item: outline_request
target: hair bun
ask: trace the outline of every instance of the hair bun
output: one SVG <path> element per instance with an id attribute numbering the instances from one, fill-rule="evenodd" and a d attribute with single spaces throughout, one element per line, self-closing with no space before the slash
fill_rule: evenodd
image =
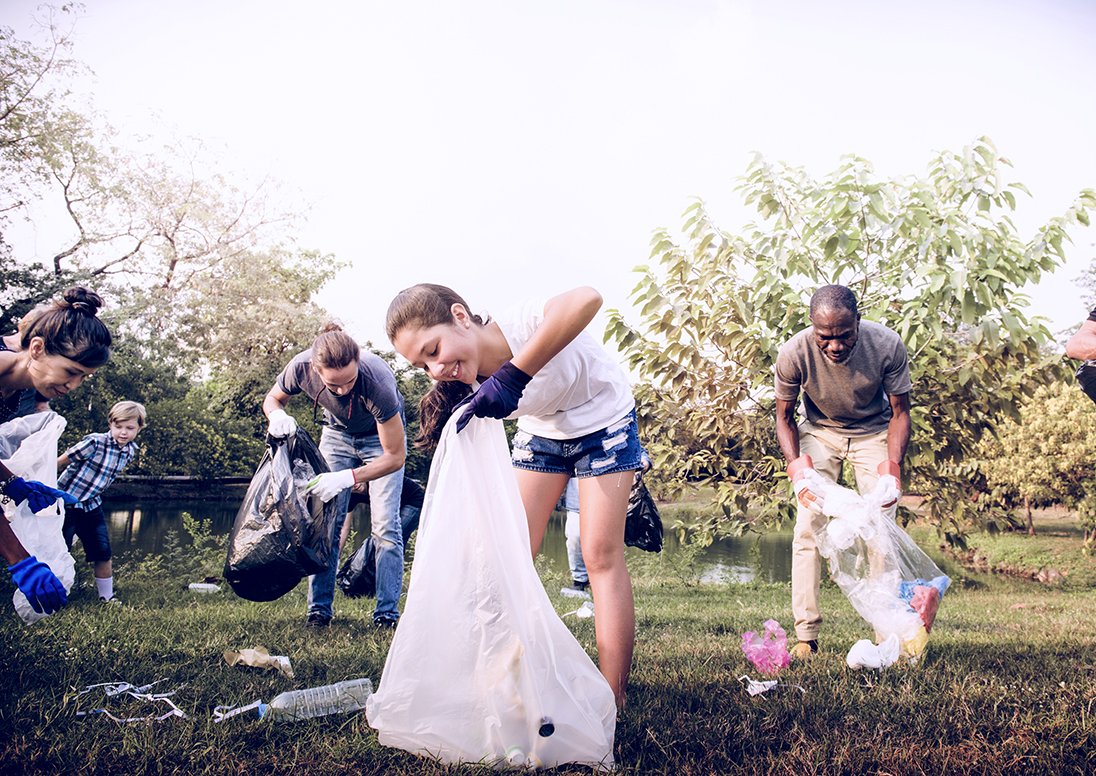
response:
<path id="1" fill-rule="evenodd" d="M 331 332 L 339 332 L 343 331 L 342 325 L 336 321 L 329 321 L 320 329 L 320 334 Z"/>
<path id="2" fill-rule="evenodd" d="M 96 316 L 98 310 L 103 304 L 103 300 L 99 295 L 87 288 L 81 286 L 77 286 L 66 290 L 63 294 L 63 298 L 70 308 L 76 311 L 92 317 Z"/>

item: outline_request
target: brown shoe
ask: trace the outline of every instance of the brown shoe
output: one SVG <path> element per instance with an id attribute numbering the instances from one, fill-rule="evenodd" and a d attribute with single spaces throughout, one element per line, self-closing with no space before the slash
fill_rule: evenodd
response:
<path id="1" fill-rule="evenodd" d="M 794 646 L 791 651 L 791 657 L 795 660 L 808 660 L 818 651 L 817 640 L 810 640 L 808 641 L 801 641 Z"/>

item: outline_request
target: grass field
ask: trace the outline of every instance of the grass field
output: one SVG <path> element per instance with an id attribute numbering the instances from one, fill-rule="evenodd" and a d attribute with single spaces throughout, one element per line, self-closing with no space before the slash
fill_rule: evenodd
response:
<path id="1" fill-rule="evenodd" d="M 773 616 L 790 630 L 790 594 L 788 585 L 697 585 L 670 560 L 636 556 L 634 566 L 638 635 L 628 708 L 618 720 L 615 755 L 621 774 L 823 773 L 1096 773 L 1096 587 L 1052 586 L 964 573 L 950 565 L 955 584 L 941 606 L 925 660 L 917 667 L 896 667 L 880 673 L 850 671 L 843 661 L 849 645 L 871 633 L 835 586 L 823 585 L 824 625 L 819 656 L 779 675 L 786 688 L 752 698 L 736 677 L 755 674 L 742 656 L 740 634 Z M 242 717 L 213 725 L 214 706 L 270 699 L 281 691 L 365 675 L 378 682 L 392 634 L 370 626 L 371 601 L 336 598 L 337 619 L 327 631 L 304 629 L 305 594 L 303 584 L 279 601 L 258 605 L 227 594 L 188 594 L 186 587 L 219 553 L 208 539 L 197 554 L 180 545 L 159 557 L 118 563 L 118 589 L 126 605 L 112 608 L 94 600 L 88 570 L 82 569 L 70 606 L 57 616 L 26 627 L 11 613 L 0 620 L 0 649 L 6 669 L 0 682 L 0 769 L 3 773 L 376 774 L 487 773 L 484 767 L 447 768 L 380 746 L 363 713 L 294 723 L 275 723 Z M 86 685 L 111 681 L 156 682 L 155 691 L 177 691 L 174 700 L 188 716 L 155 723 L 118 724 L 102 716 L 80 717 L 75 713 L 105 704 L 102 695 L 78 694 Z M 223 651 L 260 645 L 291 658 L 297 678 L 225 664 Z M 595 654 L 592 622 L 566 619 L 589 653 Z M 548 591 L 558 591 L 567 569 L 539 567 Z M 115 714 L 144 714 L 165 709 L 111 702 Z M 574 600 L 551 596 L 560 612 L 574 608 Z"/>

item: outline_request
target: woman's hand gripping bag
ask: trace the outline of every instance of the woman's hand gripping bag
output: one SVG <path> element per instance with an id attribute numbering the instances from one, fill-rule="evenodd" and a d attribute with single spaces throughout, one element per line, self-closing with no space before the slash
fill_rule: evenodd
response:
<path id="1" fill-rule="evenodd" d="M 294 437 L 268 439 L 269 445 L 253 477 L 232 528 L 223 575 L 238 596 L 249 600 L 266 601 L 277 599 L 296 586 L 303 577 L 326 570 L 331 552 L 338 550 L 334 530 L 337 507 L 336 498 L 325 503 L 313 495 L 304 495 L 307 484 L 316 474 L 329 471 L 327 464 L 307 433 L 299 427 Z"/>
<path id="2" fill-rule="evenodd" d="M 55 412 L 47 411 L 20 417 L 0 425 L 0 459 L 15 474 L 27 480 L 34 480 L 56 488 L 57 477 L 58 440 L 66 425 L 66 420 Z M 4 505 L 5 515 L 10 521 L 13 531 L 27 551 L 49 567 L 61 582 L 67 592 L 71 590 L 75 577 L 75 563 L 63 538 L 64 506 L 59 499 L 55 505 L 34 514 L 25 502 L 17 506 L 10 503 Z M 34 611 L 24 594 L 16 588 L 13 598 L 14 607 L 24 622 L 30 623 L 48 616 Z"/>
<path id="3" fill-rule="evenodd" d="M 458 435 L 453 420 L 447 425 L 433 460 L 404 612 L 397 627 L 378 688 L 367 702 L 367 716 L 381 743 L 447 763 L 482 763 L 498 768 L 538 768 L 577 763 L 605 769 L 612 767 L 616 704 L 609 685 L 555 611 L 532 564 L 526 519 L 500 421 L 476 418 Z"/>

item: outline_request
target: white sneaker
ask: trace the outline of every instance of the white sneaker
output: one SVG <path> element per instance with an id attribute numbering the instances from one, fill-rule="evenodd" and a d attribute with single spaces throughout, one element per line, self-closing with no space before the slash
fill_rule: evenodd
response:
<path id="1" fill-rule="evenodd" d="M 591 595 L 585 587 L 580 587 L 576 585 L 561 588 L 560 593 L 563 597 L 580 598 L 587 600 L 591 600 Z"/>

